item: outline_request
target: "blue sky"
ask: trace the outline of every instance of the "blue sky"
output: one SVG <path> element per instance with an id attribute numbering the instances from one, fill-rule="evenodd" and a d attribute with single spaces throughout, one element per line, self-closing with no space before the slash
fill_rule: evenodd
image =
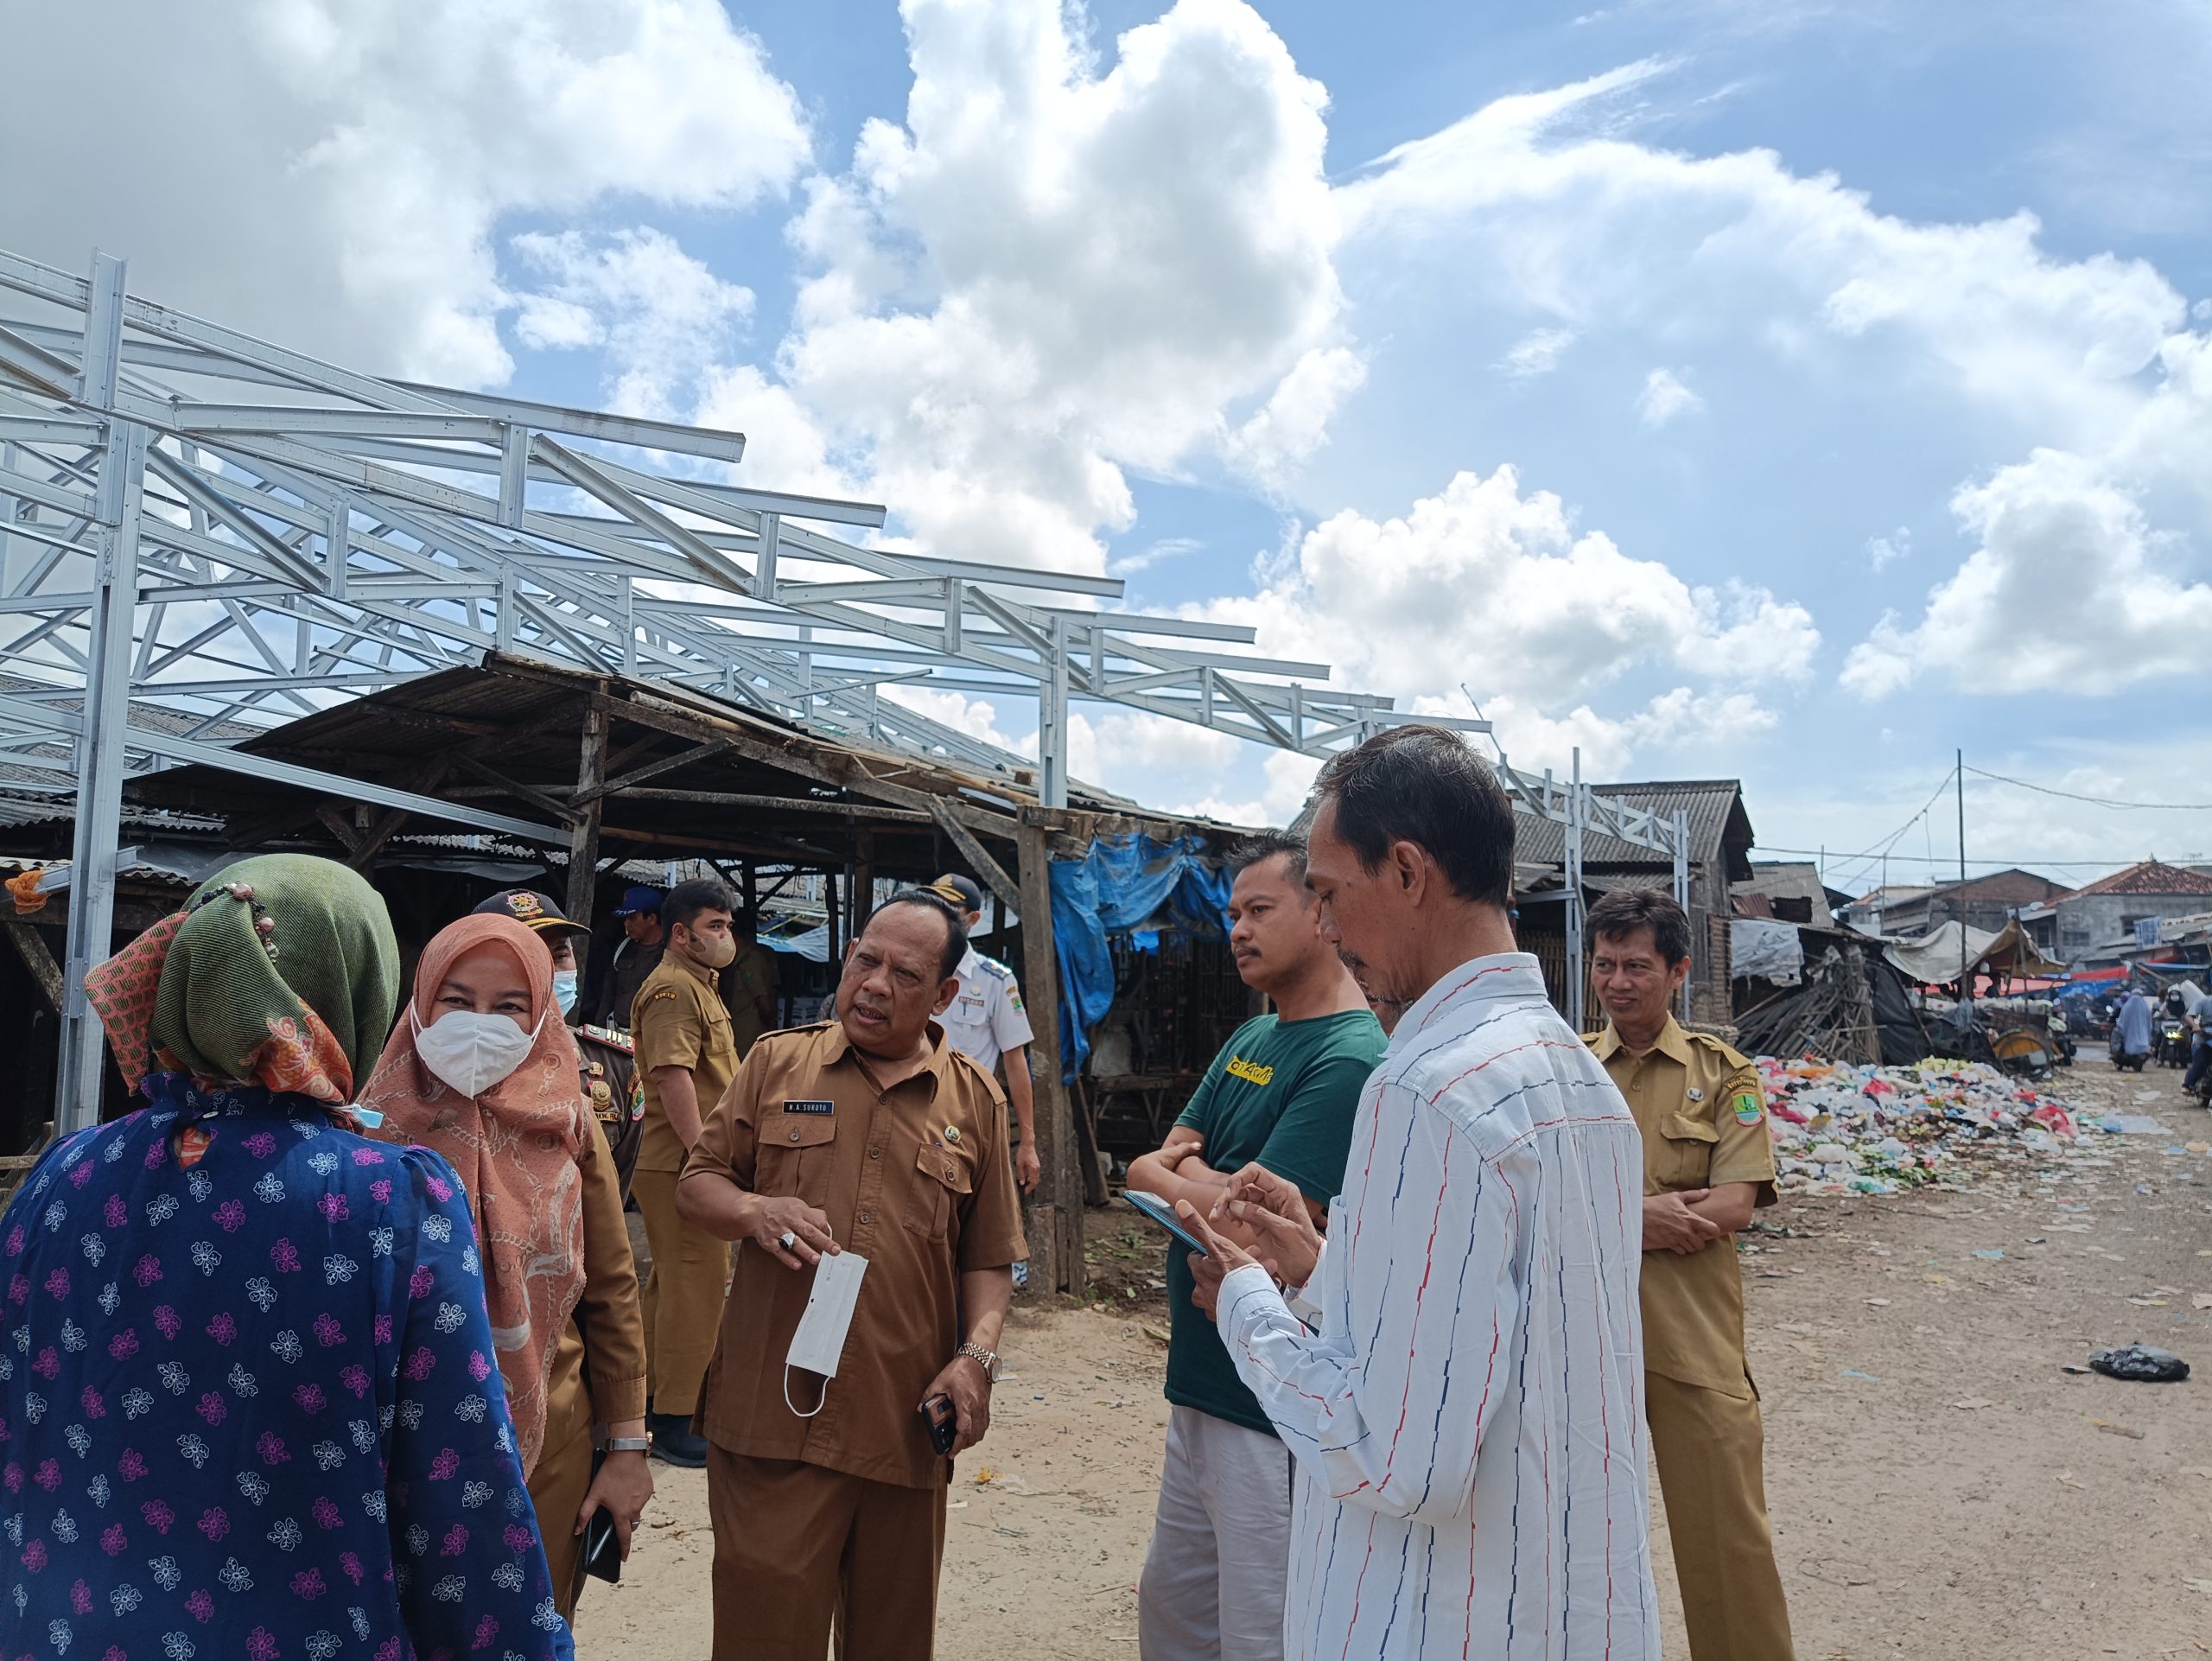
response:
<path id="1" fill-rule="evenodd" d="M 1707 0 L 1569 7 L 1099 3 L 1080 12 L 991 0 L 827 6 L 683 0 L 426 0 L 408 16 L 335 0 L 236 0 L 104 50 L 133 106 L 61 185 L 0 175 L 0 245 L 74 265 L 91 240 L 129 254 L 139 290 L 366 366 L 744 426 L 750 481 L 887 500 L 898 533 L 942 552 L 1123 573 L 1135 604 L 1250 621 L 1281 654 L 1333 662 L 1339 680 L 1462 715 L 1478 699 L 1516 764 L 1562 767 L 1577 742 L 1599 777 L 1739 776 L 1770 847 L 1866 850 L 1909 824 L 1890 875 L 1956 853 L 1950 812 L 1913 820 L 1961 746 L 1971 765 L 2094 798 L 2212 800 L 2196 667 L 2212 626 L 2212 13 L 2181 0 L 1853 7 Z M 1078 770 L 1148 800 L 1252 817 L 1294 811 L 1307 772 L 1296 761 L 1094 708 L 1079 732 Z M 1972 778 L 1967 855 L 2078 876 L 2147 854 L 2212 856 L 2212 812 L 2104 808 Z M 201 124 L 191 191 L 137 165 L 175 87 L 191 81 Z M 931 711 L 1020 743 L 1035 714 L 945 698 Z M 88 22 L 58 14 L 31 25 L 56 58 L 89 48 Z M 0 150 L 60 114 L 34 95 L 0 117 Z"/>

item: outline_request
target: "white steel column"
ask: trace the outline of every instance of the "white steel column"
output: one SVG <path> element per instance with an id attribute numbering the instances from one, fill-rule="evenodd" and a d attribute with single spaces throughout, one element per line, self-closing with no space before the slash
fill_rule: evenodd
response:
<path id="1" fill-rule="evenodd" d="M 1688 853 L 1689 843 L 1688 816 L 1685 810 L 1676 810 L 1673 821 L 1674 897 L 1688 918 L 1690 907 Z M 1686 978 L 1681 994 L 1681 1019 L 1687 1023 L 1690 1016 L 1691 1001 L 1690 981 Z M 1693 964 L 1709 944 L 1693 939 L 1690 944 Z"/>
<path id="2" fill-rule="evenodd" d="M 1578 1034 L 1585 1029 L 1586 989 L 1583 882 L 1583 833 L 1586 814 L 1580 747 L 1573 751 L 1573 776 L 1568 799 L 1565 846 L 1567 1021 Z"/>
<path id="3" fill-rule="evenodd" d="M 1068 799 L 1067 746 L 1068 742 L 1069 652 L 1067 624 L 1064 619 L 1055 615 L 1048 620 L 1048 656 L 1039 684 L 1039 788 L 1040 806 L 1065 809 Z"/>
<path id="4" fill-rule="evenodd" d="M 98 1122 L 102 1089 L 102 1028 L 85 997 L 86 971 L 110 954 L 138 573 L 138 531 L 149 430 L 111 414 L 105 417 L 96 500 L 96 559 L 89 623 L 91 637 L 82 726 L 77 742 L 78 786 L 66 957 L 57 1130 L 63 1134 Z M 125 270 L 123 260 L 94 255 L 81 381 L 81 402 L 95 410 L 110 410 L 117 402 Z"/>

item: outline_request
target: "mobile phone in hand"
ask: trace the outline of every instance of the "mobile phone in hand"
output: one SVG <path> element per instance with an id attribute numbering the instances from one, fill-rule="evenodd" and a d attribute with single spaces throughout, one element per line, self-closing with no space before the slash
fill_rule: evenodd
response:
<path id="1" fill-rule="evenodd" d="M 951 1456 L 957 1440 L 958 1428 L 957 1411 L 948 1395 L 941 1394 L 927 1398 L 919 1410 L 925 1418 L 933 1453 L 944 1456 Z"/>

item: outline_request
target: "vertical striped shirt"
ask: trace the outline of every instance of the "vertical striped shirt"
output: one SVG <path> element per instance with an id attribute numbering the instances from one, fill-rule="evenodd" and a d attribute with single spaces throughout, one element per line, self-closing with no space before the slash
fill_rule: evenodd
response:
<path id="1" fill-rule="evenodd" d="M 1535 959 L 1516 953 L 1472 960 L 1444 978 L 1406 1013 L 1363 1096 L 1343 1194 L 1332 1206 L 1327 1245 L 1307 1294 L 1320 1317 L 1309 1333 L 1256 1265 L 1236 1270 L 1221 1287 L 1218 1324 L 1233 1360 L 1298 1461 L 1284 1652 L 1292 1661 L 1469 1657 L 1491 1661 L 1657 1661 L 1660 1640 L 1649 1551 L 1639 1288 L 1643 1147 L 1635 1123 L 1603 1069 L 1548 1003 Z"/>

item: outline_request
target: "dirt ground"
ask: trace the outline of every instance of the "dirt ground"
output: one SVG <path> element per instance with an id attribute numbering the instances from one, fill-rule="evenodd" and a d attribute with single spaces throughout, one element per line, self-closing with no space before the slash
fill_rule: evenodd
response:
<path id="1" fill-rule="evenodd" d="M 2170 1135 L 2088 1135 L 2084 1149 L 2057 1160 L 1992 1159 L 1965 1189 L 1879 1198 L 1784 1200 L 1745 1243 L 1751 1349 L 1766 1416 L 1770 1511 L 1802 1661 L 1865 1661 L 1891 1656 L 1982 1661 L 2212 1655 L 2212 1374 L 2172 1387 L 2065 1373 L 2094 1347 L 2141 1339 L 2212 1367 L 2212 1121 L 2177 1096 L 2173 1072 L 2120 1076 L 2086 1056 L 2068 1089 L 2076 1106 L 2155 1115 Z M 952 1497 L 940 1617 L 943 1651 L 1122 1661 L 1135 1653 L 1135 1582 L 1147 1542 L 1166 1412 L 1160 1394 L 1166 1331 L 1156 1252 L 1144 1225 L 1112 1225 L 1093 1217 L 1093 1266 L 1109 1292 L 1092 1306 L 1018 1307 L 989 1440 L 963 1459 Z M 702 1475 L 654 1467 L 660 1492 L 622 1586 L 587 1593 L 577 1649 L 589 1661 L 670 1661 L 708 1653 L 709 1538 Z M 1654 1543 L 1670 1657 L 1685 1657 L 1662 1517 L 1655 1513 Z"/>

